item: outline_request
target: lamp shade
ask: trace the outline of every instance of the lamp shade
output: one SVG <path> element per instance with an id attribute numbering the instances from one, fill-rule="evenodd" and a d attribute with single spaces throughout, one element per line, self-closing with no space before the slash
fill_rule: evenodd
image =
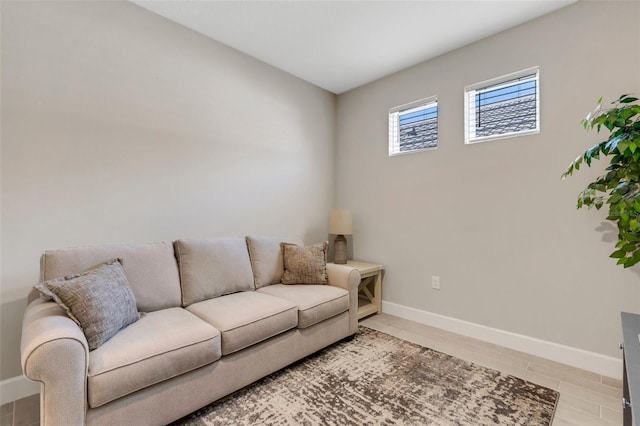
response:
<path id="1" fill-rule="evenodd" d="M 334 208 L 330 210 L 329 227 L 329 233 L 336 235 L 352 235 L 352 216 L 351 211 L 343 209 Z"/>

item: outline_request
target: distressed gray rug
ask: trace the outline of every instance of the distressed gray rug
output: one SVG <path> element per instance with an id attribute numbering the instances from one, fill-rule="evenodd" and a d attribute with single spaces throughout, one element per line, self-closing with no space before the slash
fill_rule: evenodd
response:
<path id="1" fill-rule="evenodd" d="M 547 426 L 551 424 L 559 395 L 556 391 L 486 368 L 459 359 L 361 326 L 353 340 L 340 342 L 253 384 L 176 422 L 179 425 L 435 425 L 508 425 Z"/>

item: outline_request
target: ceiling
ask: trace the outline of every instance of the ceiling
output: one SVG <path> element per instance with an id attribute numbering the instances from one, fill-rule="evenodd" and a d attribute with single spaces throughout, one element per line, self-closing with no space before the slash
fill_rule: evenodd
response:
<path id="1" fill-rule="evenodd" d="M 573 3 L 578 0 L 510 0 L 492 1 L 478 0 L 366 1 L 290 0 L 232 1 L 208 0 L 131 0 L 136 4 L 202 34 L 334 93 L 339 94 L 416 64 L 492 35 Z"/>

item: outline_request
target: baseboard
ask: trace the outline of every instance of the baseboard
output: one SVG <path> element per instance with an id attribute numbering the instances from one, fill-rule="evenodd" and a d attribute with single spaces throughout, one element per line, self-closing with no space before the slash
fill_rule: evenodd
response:
<path id="1" fill-rule="evenodd" d="M 382 312 L 426 325 L 446 330 L 455 333 L 530 354 L 616 379 L 622 379 L 622 360 L 612 357 L 539 339 L 454 318 L 389 302 L 382 300 Z"/>
<path id="2" fill-rule="evenodd" d="M 25 376 L 17 376 L 12 378 L 0 381 L 0 405 L 2 405 L 40 392 L 40 383 L 29 381 Z"/>

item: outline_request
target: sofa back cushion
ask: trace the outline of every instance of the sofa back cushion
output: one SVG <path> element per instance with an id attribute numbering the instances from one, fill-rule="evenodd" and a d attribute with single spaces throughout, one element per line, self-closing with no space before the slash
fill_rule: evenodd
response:
<path id="1" fill-rule="evenodd" d="M 220 238 L 177 240 L 174 245 L 179 267 L 182 292 L 182 303 L 184 307 L 197 302 L 227 294 L 243 291 L 250 291 L 255 290 L 247 246 L 244 238 L 231 237 L 229 238 Z"/>
<path id="2" fill-rule="evenodd" d="M 121 258 L 125 276 L 136 299 L 137 309 L 142 312 L 150 312 L 166 308 L 180 306 L 180 281 L 172 244 L 168 242 L 130 245 L 89 246 L 55 250 L 45 252 L 41 257 L 41 282 L 80 273 L 114 258 Z"/>
<path id="3" fill-rule="evenodd" d="M 295 238 L 283 238 L 259 236 L 247 236 L 246 239 L 249 252 L 254 281 L 256 289 L 269 285 L 280 283 L 282 278 L 284 269 L 283 264 L 283 258 L 280 243 L 284 242 L 292 244 L 303 245 L 302 240 Z"/>

